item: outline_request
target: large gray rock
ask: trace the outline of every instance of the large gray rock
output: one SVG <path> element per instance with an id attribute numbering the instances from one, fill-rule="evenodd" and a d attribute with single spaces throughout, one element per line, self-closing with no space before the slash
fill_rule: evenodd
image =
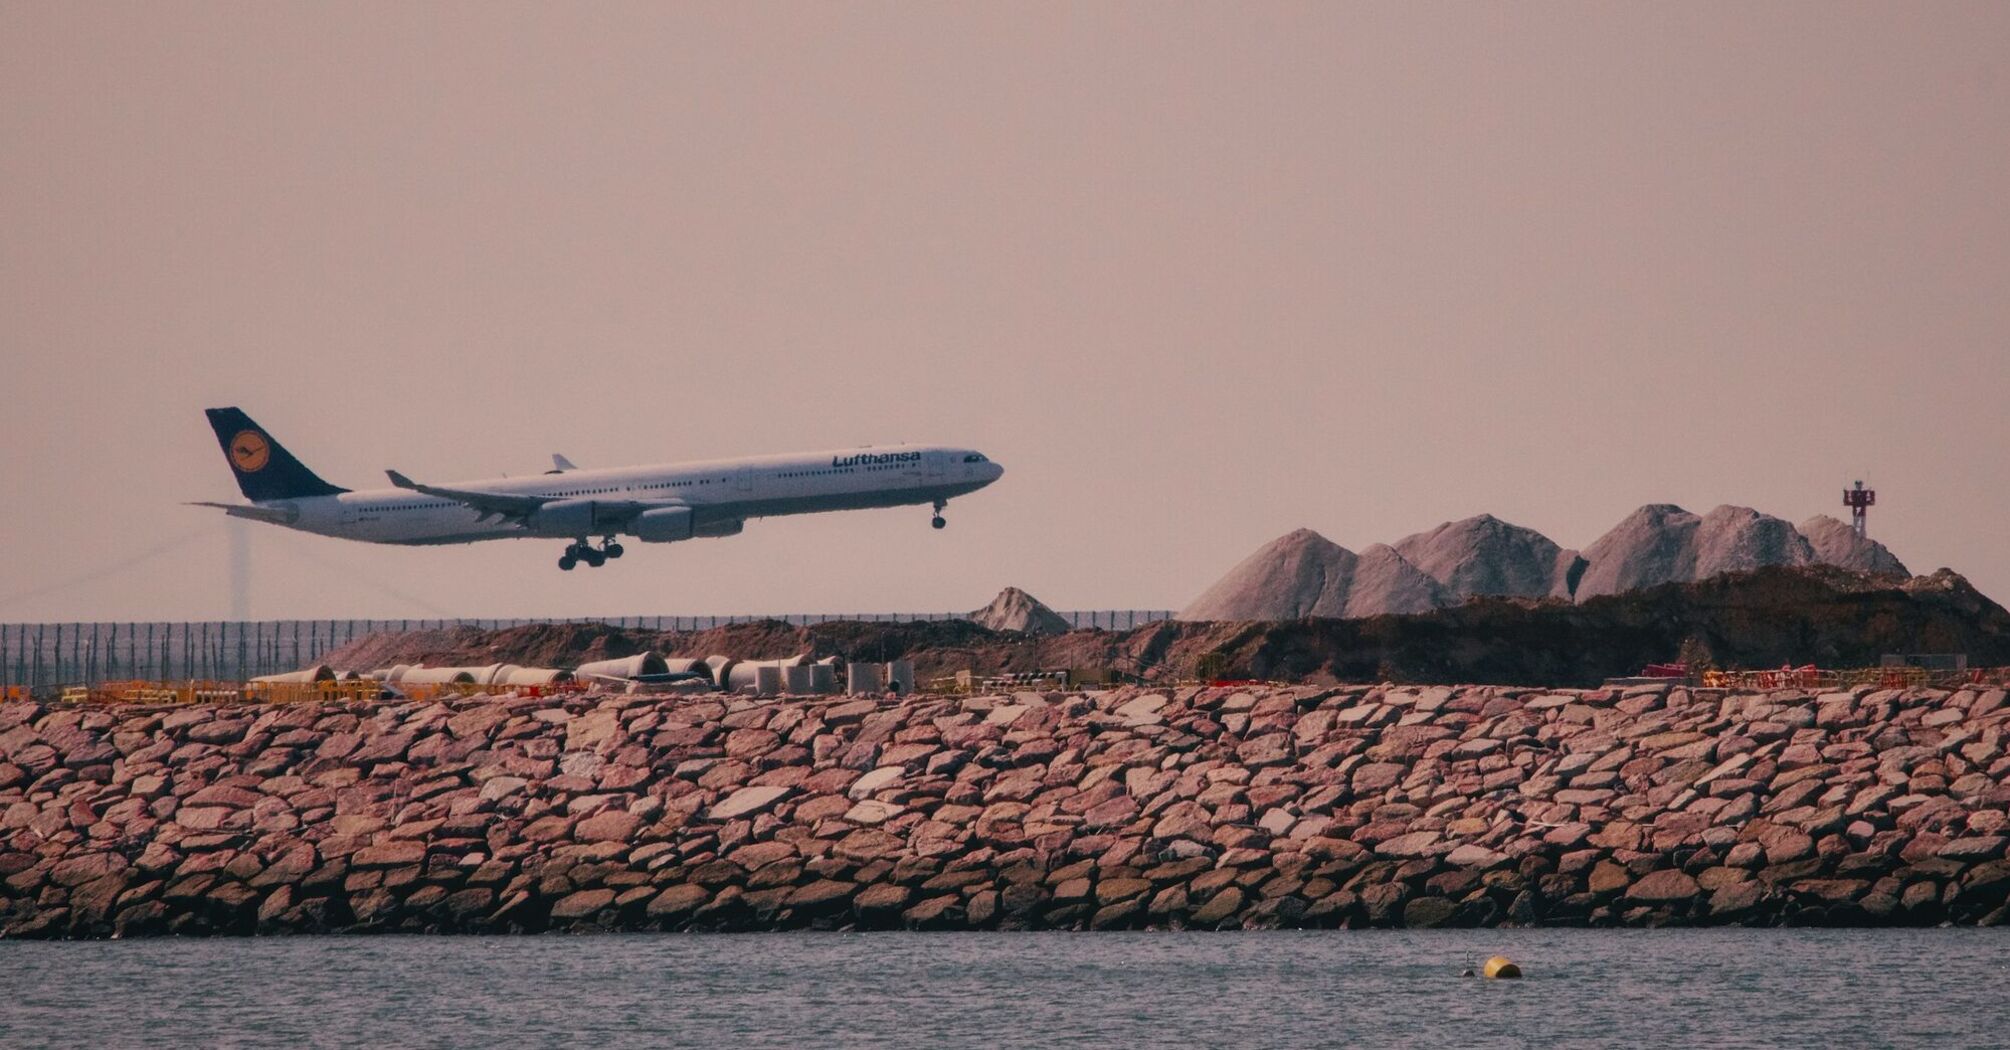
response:
<path id="1" fill-rule="evenodd" d="M 1023 632 L 1033 634 L 1061 634 L 1070 630 L 1070 623 L 1026 592 L 1015 587 L 1007 587 L 987 606 L 970 614 L 969 619 L 991 630 Z"/>
<path id="2" fill-rule="evenodd" d="M 1571 571 L 1580 559 L 1576 551 L 1566 550 L 1538 532 L 1482 514 L 1406 537 L 1395 544 L 1396 552 L 1435 581 L 1454 599 L 1483 595 L 1523 597 L 1570 596 Z"/>
<path id="3" fill-rule="evenodd" d="M 1849 524 L 1827 515 L 1817 515 L 1800 524 L 1797 529 L 1808 542 L 1817 560 L 1823 563 L 1862 572 L 1910 576 L 1908 569 L 1882 543 L 1858 536 Z"/>

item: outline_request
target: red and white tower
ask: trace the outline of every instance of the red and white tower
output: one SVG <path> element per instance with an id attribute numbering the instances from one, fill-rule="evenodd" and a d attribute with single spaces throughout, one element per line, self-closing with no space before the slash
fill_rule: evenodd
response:
<path id="1" fill-rule="evenodd" d="M 1867 511 L 1876 501 L 1876 491 L 1867 489 L 1863 481 L 1857 480 L 1852 489 L 1846 489 L 1843 494 L 1843 504 L 1851 510 L 1853 531 L 1860 538 L 1867 538 Z"/>

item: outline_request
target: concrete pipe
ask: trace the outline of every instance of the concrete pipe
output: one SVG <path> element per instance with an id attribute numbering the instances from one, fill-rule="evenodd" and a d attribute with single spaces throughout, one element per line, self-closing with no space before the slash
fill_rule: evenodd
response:
<path id="1" fill-rule="evenodd" d="M 461 667 L 444 667 L 440 668 L 415 667 L 407 669 L 396 681 L 399 685 L 475 684 L 477 669 Z"/>
<path id="2" fill-rule="evenodd" d="M 517 665 L 499 663 L 472 669 L 475 682 L 481 685 L 488 686 L 500 684 L 510 672 L 517 670 Z"/>
<path id="3" fill-rule="evenodd" d="M 761 669 L 774 667 L 771 663 L 760 661 L 740 661 L 728 663 L 725 667 L 726 676 L 720 684 L 728 691 L 739 692 L 757 683 L 756 674 Z"/>
<path id="4" fill-rule="evenodd" d="M 547 686 L 566 683 L 574 680 L 574 673 L 564 669 L 529 667 L 512 667 L 507 675 L 492 684 L 515 687 Z"/>
<path id="5" fill-rule="evenodd" d="M 326 665 L 316 665 L 309 668 L 291 672 L 253 677 L 249 681 L 254 683 L 269 684 L 311 684 L 319 682 L 336 680 L 336 673 Z"/>
<path id="6" fill-rule="evenodd" d="M 576 676 L 618 679 L 631 679 L 668 674 L 668 668 L 662 655 L 653 651 L 648 651 L 623 658 L 596 661 L 580 665 L 575 671 Z"/>
<path id="7" fill-rule="evenodd" d="M 669 674 L 693 674 L 701 676 L 707 682 L 712 681 L 713 669 L 707 661 L 688 658 L 666 658 L 664 662 Z"/>

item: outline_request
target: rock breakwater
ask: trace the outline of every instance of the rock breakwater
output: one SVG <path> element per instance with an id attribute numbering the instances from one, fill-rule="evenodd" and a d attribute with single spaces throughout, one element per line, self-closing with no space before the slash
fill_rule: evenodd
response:
<path id="1" fill-rule="evenodd" d="M 610 929 L 1316 927 L 1329 926 L 2003 923 L 2010 889 L 2002 690 L 1741 694 L 1653 686 L 1623 691 L 1357 686 L 777 701 L 592 695 L 421 703 L 149 708 L 0 705 L 0 933 L 16 937 L 347 931 L 521 931 Z"/>

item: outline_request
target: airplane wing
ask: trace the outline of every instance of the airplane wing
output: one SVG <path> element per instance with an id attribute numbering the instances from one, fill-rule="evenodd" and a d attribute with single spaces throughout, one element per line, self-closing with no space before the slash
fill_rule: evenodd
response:
<path id="1" fill-rule="evenodd" d="M 567 497 L 506 493 L 448 488 L 419 483 L 394 470 L 386 470 L 389 480 L 397 487 L 444 499 L 456 501 L 480 512 L 479 522 L 494 519 L 511 521 L 520 526 L 528 524 L 531 516 L 544 505 Z M 630 500 L 596 500 L 597 519 L 603 523 L 624 522 L 645 511 L 687 505 L 681 500 L 642 501 Z"/>
<path id="2" fill-rule="evenodd" d="M 445 488 L 416 482 L 395 470 L 386 470 L 387 476 L 394 486 L 432 496 L 462 503 L 480 512 L 482 522 L 493 518 L 510 520 L 520 524 L 526 523 L 530 515 L 546 503 L 553 501 L 554 497 Z"/>
<path id="3" fill-rule="evenodd" d="M 552 453 L 554 472 L 566 472 L 579 469 L 564 454 Z"/>

